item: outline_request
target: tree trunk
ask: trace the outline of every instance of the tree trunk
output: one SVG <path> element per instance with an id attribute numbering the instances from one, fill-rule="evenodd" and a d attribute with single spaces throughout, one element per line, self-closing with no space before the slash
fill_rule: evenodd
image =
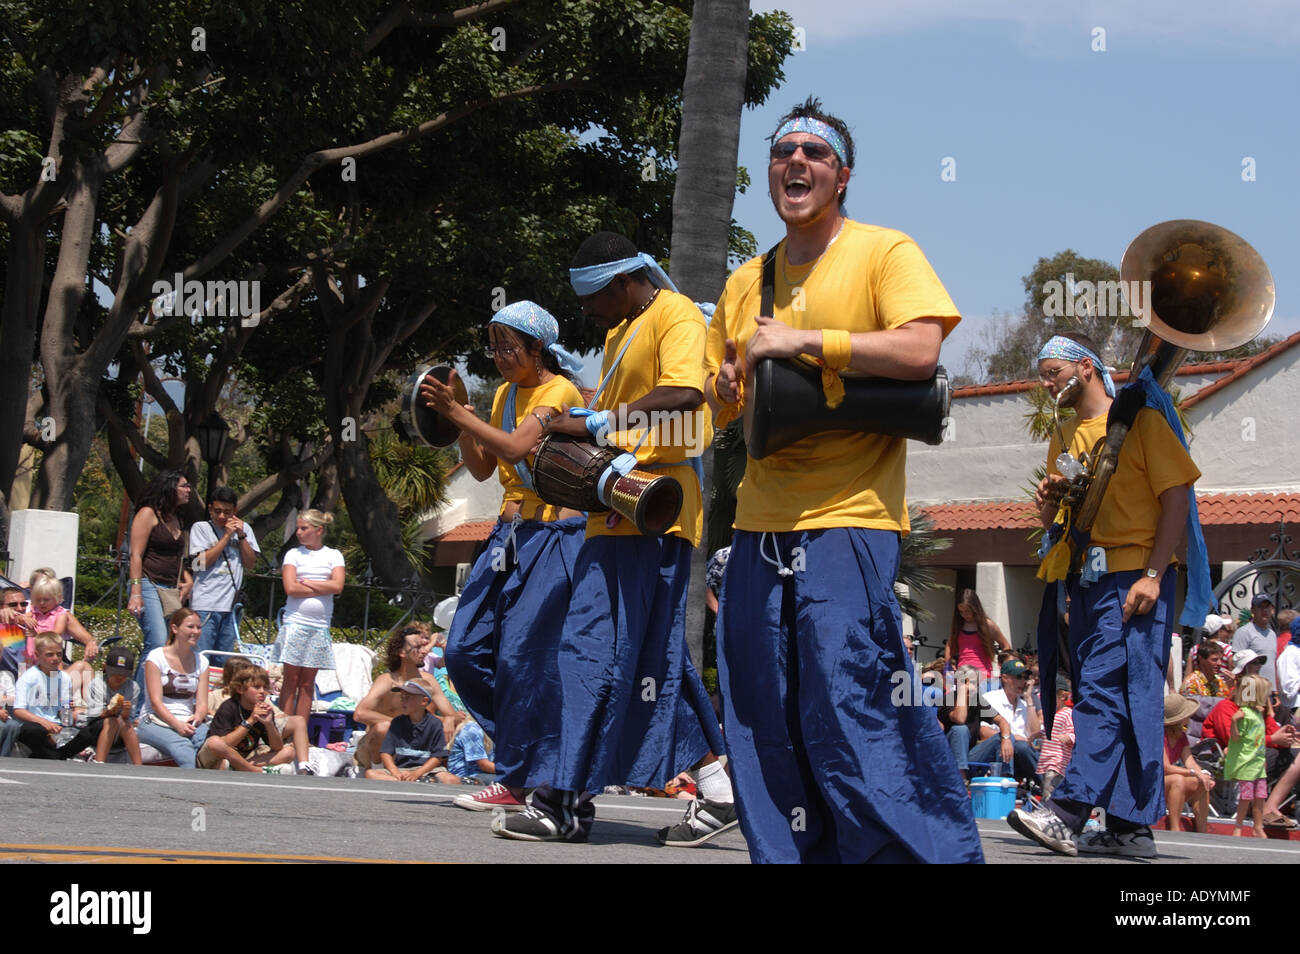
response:
<path id="1" fill-rule="evenodd" d="M 670 274 L 680 291 L 697 301 L 717 301 L 725 283 L 729 232 L 736 189 L 738 145 L 747 65 L 749 18 L 749 0 L 695 0 L 683 97 L 683 112 L 676 185 L 674 194 Z M 687 644 L 697 668 L 702 668 L 705 615 L 705 572 L 709 555 L 706 531 L 692 557 L 690 594 L 686 618 Z M 712 450 L 705 454 L 704 505 L 712 479 Z"/>
<path id="2" fill-rule="evenodd" d="M 728 239 L 736 186 L 738 145 L 747 67 L 749 0 L 695 0 L 683 97 L 682 127 L 678 150 L 677 180 L 673 200 L 673 226 L 671 244 L 671 278 L 683 293 L 698 301 L 716 301 L 725 283 Z"/>
<path id="3" fill-rule="evenodd" d="M 9 494 L 18 467 L 32 375 L 32 356 L 40 306 L 45 245 L 42 228 L 24 217 L 9 223 L 10 246 L 7 258 L 3 310 L 0 320 L 0 468 L 0 493 Z"/>

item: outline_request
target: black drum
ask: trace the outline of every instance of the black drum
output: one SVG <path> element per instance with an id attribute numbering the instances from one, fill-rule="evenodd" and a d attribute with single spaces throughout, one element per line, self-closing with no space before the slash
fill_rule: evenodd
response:
<path id="1" fill-rule="evenodd" d="M 446 447 L 456 441 L 460 433 L 459 427 L 440 415 L 426 404 L 418 391 L 426 376 L 431 376 L 443 384 L 450 382 L 455 392 L 456 402 L 463 404 L 468 403 L 468 395 L 462 379 L 458 374 L 453 376 L 453 370 L 447 366 L 441 365 L 416 371 L 406 381 L 401 399 L 400 420 L 402 428 L 411 441 L 435 447 Z"/>
<path id="2" fill-rule="evenodd" d="M 763 359 L 758 362 L 751 380 L 745 385 L 744 432 L 749 456 L 759 459 L 788 447 L 798 441 L 824 431 L 847 430 L 916 440 L 932 445 L 941 444 L 950 411 L 950 387 L 946 370 L 940 366 L 931 378 L 915 382 L 865 376 L 844 376 L 845 399 L 837 409 L 826 406 L 820 370 L 802 361 L 787 359 Z"/>

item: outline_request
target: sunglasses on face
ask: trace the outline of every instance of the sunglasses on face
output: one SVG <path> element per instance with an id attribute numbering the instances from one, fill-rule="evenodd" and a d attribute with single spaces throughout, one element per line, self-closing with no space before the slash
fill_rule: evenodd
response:
<path id="1" fill-rule="evenodd" d="M 27 600 L 8 602 L 2 605 L 6 608 L 21 608 L 30 604 Z"/>
<path id="2" fill-rule="evenodd" d="M 805 157 L 811 161 L 825 161 L 834 156 L 834 152 L 829 145 L 811 140 L 800 142 L 779 142 L 772 145 L 770 152 L 770 159 L 779 161 L 787 160 L 793 157 L 796 152 L 802 149 Z"/>

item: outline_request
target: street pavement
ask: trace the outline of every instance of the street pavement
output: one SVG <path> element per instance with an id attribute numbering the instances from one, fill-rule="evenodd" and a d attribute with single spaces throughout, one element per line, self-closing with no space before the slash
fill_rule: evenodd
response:
<path id="1" fill-rule="evenodd" d="M 670 800 L 622 796 L 597 798 L 597 823 L 586 845 L 512 842 L 489 834 L 490 815 L 456 809 L 450 802 L 465 787 L 325 778 L 273 776 L 0 758 L 0 794 L 4 823 L 0 831 L 0 862 L 351 862 L 728 864 L 749 862 L 742 834 L 734 829 L 699 849 L 665 849 L 656 844 L 653 832 L 680 819 L 685 806 Z M 1154 861 L 1107 858 L 1065 858 L 1036 847 L 998 821 L 978 822 L 986 856 L 990 863 L 1150 865 L 1300 863 L 1300 842 L 1157 832 L 1160 857 Z"/>

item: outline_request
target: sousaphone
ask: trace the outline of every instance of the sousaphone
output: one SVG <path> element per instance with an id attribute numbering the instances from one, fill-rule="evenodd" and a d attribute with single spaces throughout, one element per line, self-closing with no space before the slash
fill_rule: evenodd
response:
<path id="1" fill-rule="evenodd" d="M 1122 289 L 1136 324 L 1147 326 L 1131 370 L 1131 381 L 1147 366 L 1160 387 L 1165 389 L 1190 352 L 1219 352 L 1239 347 L 1258 336 L 1271 318 L 1275 302 L 1275 288 L 1270 271 L 1258 252 L 1245 240 L 1221 226 L 1197 220 L 1171 220 L 1150 227 L 1135 238 L 1126 251 L 1121 262 Z M 1112 411 L 1106 435 L 1094 450 L 1087 470 L 1073 481 L 1066 493 L 1067 503 L 1077 503 L 1073 526 L 1080 531 L 1091 530 L 1128 430 L 1132 416 Z"/>

